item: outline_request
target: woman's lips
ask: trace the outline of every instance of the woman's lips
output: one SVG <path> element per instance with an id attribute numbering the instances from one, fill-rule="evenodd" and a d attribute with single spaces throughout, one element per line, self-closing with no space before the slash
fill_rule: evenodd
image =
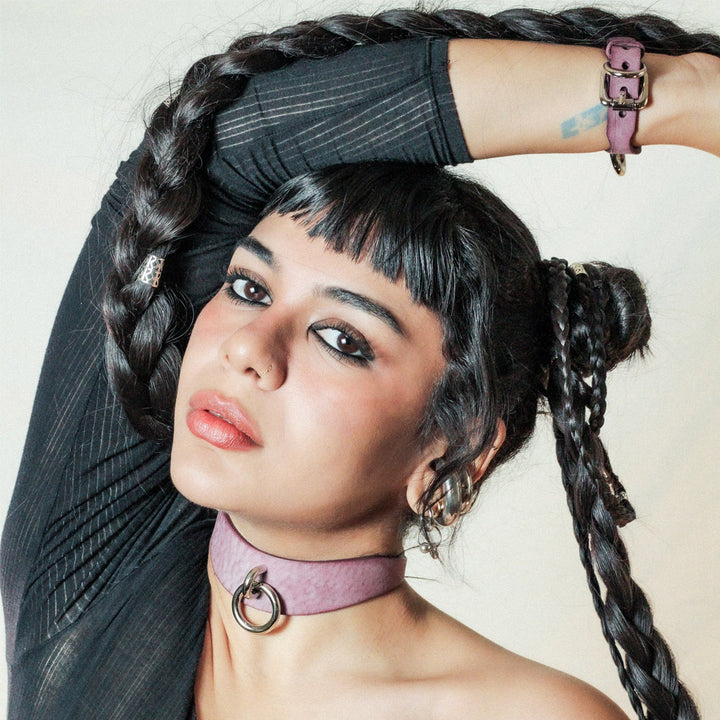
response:
<path id="1" fill-rule="evenodd" d="M 237 402 L 228 399 L 213 391 L 201 391 L 194 394 L 190 399 L 189 404 L 191 408 L 186 417 L 187 426 L 192 434 L 221 449 L 236 450 L 248 450 L 262 446 L 259 433 Z"/>

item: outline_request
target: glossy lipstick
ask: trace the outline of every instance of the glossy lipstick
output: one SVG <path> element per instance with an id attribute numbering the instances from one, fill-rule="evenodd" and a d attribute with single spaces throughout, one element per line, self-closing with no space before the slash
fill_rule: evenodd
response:
<path id="1" fill-rule="evenodd" d="M 248 450 L 261 447 L 262 443 L 259 433 L 238 403 L 225 397 L 214 391 L 198 391 L 189 400 L 190 410 L 186 417 L 187 426 L 192 434 L 218 448 L 230 450 Z"/>

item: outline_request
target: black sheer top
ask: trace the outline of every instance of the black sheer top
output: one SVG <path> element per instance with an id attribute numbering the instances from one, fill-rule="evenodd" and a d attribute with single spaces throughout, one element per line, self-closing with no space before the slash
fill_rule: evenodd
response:
<path id="1" fill-rule="evenodd" d="M 208 604 L 207 551 L 215 513 L 192 504 L 176 493 L 168 474 L 169 452 L 135 433 L 109 388 L 103 357 L 105 327 L 98 310 L 115 227 L 123 208 L 138 152 L 119 167 L 116 180 L 105 196 L 65 292 L 47 350 L 21 466 L 2 540 L 2 589 L 7 627 L 11 720 L 76 720 L 93 719 L 176 720 L 193 716 L 193 684 L 204 635 Z M 236 238 L 255 226 L 258 213 L 274 189 L 293 175 L 336 163 L 369 160 L 394 160 L 452 165 L 470 160 L 456 113 L 447 71 L 447 40 L 435 38 L 357 48 L 330 60 L 302 60 L 284 69 L 253 78 L 241 99 L 217 117 L 215 149 L 207 167 L 210 199 L 207 212 L 182 247 L 181 285 L 197 309 L 217 291 Z"/>

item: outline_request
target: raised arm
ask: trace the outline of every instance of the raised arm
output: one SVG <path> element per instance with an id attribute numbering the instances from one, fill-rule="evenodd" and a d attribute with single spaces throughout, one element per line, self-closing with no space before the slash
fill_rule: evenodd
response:
<path id="1" fill-rule="evenodd" d="M 102 592 L 147 559 L 149 554 L 162 549 L 162 543 L 201 514 L 178 499 L 169 482 L 167 451 L 134 432 L 109 386 L 104 362 L 105 326 L 100 312 L 105 278 L 109 270 L 114 233 L 125 206 L 138 156 L 138 151 L 118 169 L 117 178 L 104 197 L 70 279 L 57 314 L 42 369 L 20 469 L 3 534 L 2 551 L 2 586 L 9 658 L 19 657 L 36 645 L 69 628 Z"/>

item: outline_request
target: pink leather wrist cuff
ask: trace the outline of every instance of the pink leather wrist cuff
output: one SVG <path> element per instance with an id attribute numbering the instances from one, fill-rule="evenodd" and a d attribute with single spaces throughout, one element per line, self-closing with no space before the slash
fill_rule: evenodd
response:
<path id="1" fill-rule="evenodd" d="M 631 142 L 637 128 L 638 111 L 647 105 L 649 87 L 646 68 L 642 61 L 644 46 L 632 38 L 618 37 L 610 39 L 605 49 L 608 61 L 603 68 L 600 96 L 600 102 L 608 107 L 607 122 L 607 134 L 612 162 L 618 174 L 625 174 L 625 153 L 637 154 L 642 149 Z"/>

